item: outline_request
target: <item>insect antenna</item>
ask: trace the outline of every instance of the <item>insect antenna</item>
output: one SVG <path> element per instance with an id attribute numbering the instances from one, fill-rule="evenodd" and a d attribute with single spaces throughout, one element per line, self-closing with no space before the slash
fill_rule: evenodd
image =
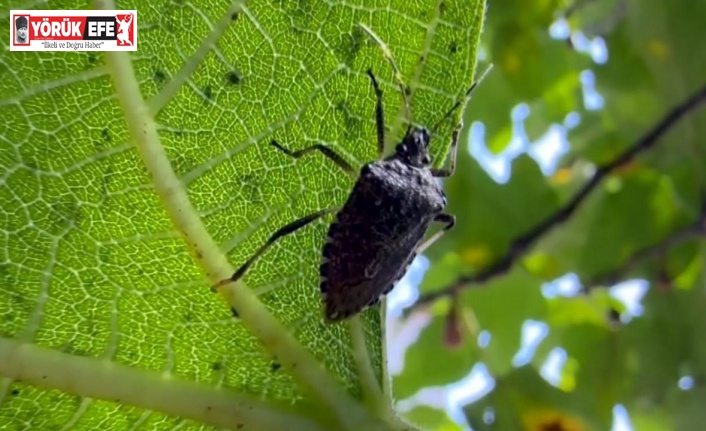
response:
<path id="1" fill-rule="evenodd" d="M 400 90 L 403 100 L 405 111 L 405 115 L 408 122 L 408 130 L 411 126 L 412 122 L 412 117 L 408 95 L 408 90 L 403 81 L 400 70 L 393 57 L 389 48 L 382 39 L 364 24 L 360 23 L 358 25 L 379 45 L 385 58 L 392 66 L 394 74 L 394 78 Z"/>
<path id="2" fill-rule="evenodd" d="M 493 66 L 491 63 L 481 75 L 479 79 L 476 80 L 466 92 L 463 98 L 455 103 L 451 109 L 437 122 L 431 130 L 430 134 L 434 135 L 439 126 L 453 114 L 462 104 L 464 102 L 468 99 L 473 91 L 477 86 L 488 74 L 492 70 Z"/>

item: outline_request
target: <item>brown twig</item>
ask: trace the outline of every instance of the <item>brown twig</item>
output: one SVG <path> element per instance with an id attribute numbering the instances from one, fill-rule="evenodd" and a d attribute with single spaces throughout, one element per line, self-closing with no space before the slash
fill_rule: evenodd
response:
<path id="1" fill-rule="evenodd" d="M 637 155 L 653 147 L 664 134 L 680 120 L 700 105 L 706 102 L 706 86 L 703 86 L 689 97 L 670 111 L 649 131 L 632 145 L 610 162 L 597 168 L 592 176 L 579 190 L 569 202 L 525 233 L 516 238 L 511 244 L 507 252 L 503 257 L 487 268 L 473 275 L 460 277 L 457 281 L 447 287 L 437 291 L 421 295 L 419 300 L 412 307 L 430 303 L 440 298 L 456 294 L 460 291 L 472 285 L 483 283 L 508 271 L 518 259 L 528 251 L 539 239 L 553 228 L 568 220 L 602 180 L 615 170 L 631 161 Z"/>

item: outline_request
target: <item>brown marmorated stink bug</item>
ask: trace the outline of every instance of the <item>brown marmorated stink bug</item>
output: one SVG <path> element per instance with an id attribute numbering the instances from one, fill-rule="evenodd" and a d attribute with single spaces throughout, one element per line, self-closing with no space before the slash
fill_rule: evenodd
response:
<path id="1" fill-rule="evenodd" d="M 455 216 L 443 212 L 447 202 L 446 197 L 436 178 L 452 176 L 455 168 L 458 136 L 462 123 L 457 124 L 452 134 L 449 168 L 433 169 L 429 153 L 430 133 L 423 127 L 412 125 L 406 90 L 396 65 L 383 43 L 383 49 L 394 70 L 407 114 L 408 127 L 402 141 L 396 145 L 394 154 L 383 158 L 386 127 L 383 108 L 383 94 L 371 69 L 367 70 L 376 98 L 376 117 L 378 160 L 364 165 L 357 176 L 355 169 L 329 147 L 319 144 L 292 152 L 273 140 L 270 144 L 285 154 L 297 159 L 317 150 L 357 180 L 344 206 L 317 211 L 280 228 L 229 278 L 215 284 L 214 289 L 240 279 L 254 262 L 279 239 L 328 214 L 336 213 L 335 219 L 330 226 L 322 252 L 320 267 L 320 292 L 323 298 L 325 321 L 329 323 L 338 322 L 358 314 L 379 301 L 381 297 L 389 293 L 406 272 L 413 259 L 454 226 Z M 432 222 L 443 223 L 443 229 L 423 241 L 426 231 Z M 462 104 L 459 100 L 432 130 L 432 132 Z M 463 101 L 469 97 L 479 80 L 466 92 Z M 365 28 L 380 44 L 379 39 Z"/>

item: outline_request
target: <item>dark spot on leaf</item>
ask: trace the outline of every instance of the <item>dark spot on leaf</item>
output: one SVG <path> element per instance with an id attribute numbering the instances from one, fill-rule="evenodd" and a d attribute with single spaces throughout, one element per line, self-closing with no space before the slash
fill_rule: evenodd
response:
<path id="1" fill-rule="evenodd" d="M 16 396 L 20 394 L 20 391 L 18 389 L 14 389 L 11 391 L 11 395 Z"/>
<path id="2" fill-rule="evenodd" d="M 238 429 L 242 429 L 244 426 L 244 424 L 240 423 L 241 424 L 237 424 L 236 428 Z"/>
<path id="3" fill-rule="evenodd" d="M 102 264 L 108 264 L 112 262 L 113 258 L 112 253 L 113 255 L 113 249 L 108 247 L 100 247 L 97 254 L 98 254 L 98 261 Z"/>
<path id="4" fill-rule="evenodd" d="M 345 133 L 347 139 L 354 140 L 360 133 L 363 128 L 360 119 L 353 115 L 347 101 L 342 99 L 337 102 L 335 106 L 335 109 L 340 112 L 343 117 Z"/>
<path id="5" fill-rule="evenodd" d="M 110 142 L 111 140 L 111 138 L 109 132 L 107 128 L 103 128 L 101 132 L 101 135 L 104 140 Z"/>
<path id="6" fill-rule="evenodd" d="M 279 362 L 275 361 L 271 363 L 271 367 L 270 367 L 272 372 L 276 372 L 280 369 L 282 365 Z"/>
<path id="7" fill-rule="evenodd" d="M 212 409 L 212 407 L 211 406 L 207 406 L 206 410 L 209 411 L 213 410 Z"/>
<path id="8" fill-rule="evenodd" d="M 103 196 L 107 195 L 110 186 L 114 178 L 114 174 L 115 168 L 113 164 L 110 164 L 105 170 L 101 178 L 101 191 Z"/>
<path id="9" fill-rule="evenodd" d="M 342 40 L 338 47 L 339 50 L 343 59 L 343 63 L 351 67 L 364 42 L 365 33 L 357 26 L 355 26 L 349 35 L 344 35 Z"/>
<path id="10" fill-rule="evenodd" d="M 447 8 L 446 2 L 445 1 L 441 1 L 439 5 L 439 11 L 440 15 L 443 15 L 445 12 Z"/>
<path id="11" fill-rule="evenodd" d="M 52 203 L 51 210 L 48 214 L 49 219 L 53 222 L 59 232 L 67 226 L 77 224 L 81 215 L 81 208 L 79 203 L 67 196 Z"/>
<path id="12" fill-rule="evenodd" d="M 237 12 L 234 12 L 231 16 L 231 21 L 236 21 L 238 19 L 239 15 Z"/>
<path id="13" fill-rule="evenodd" d="M 42 377 L 43 380 L 47 379 L 47 376 L 45 375 L 43 376 Z"/>
<path id="14" fill-rule="evenodd" d="M 165 82 L 166 78 L 166 76 L 164 72 L 160 70 L 158 70 L 154 72 L 153 78 L 156 83 L 161 84 Z"/>
<path id="15" fill-rule="evenodd" d="M 202 254 L 201 250 L 197 249 L 195 252 L 197 258 L 199 258 L 199 259 L 203 257 L 203 252 Z"/>
<path id="16" fill-rule="evenodd" d="M 294 25 L 293 25 L 289 27 L 290 31 L 298 36 L 300 36 L 304 33 L 302 29 Z"/>
<path id="17" fill-rule="evenodd" d="M 184 322 L 188 323 L 192 321 L 194 317 L 193 313 L 188 313 L 183 316 Z"/>
<path id="18" fill-rule="evenodd" d="M 204 88 L 203 92 L 203 94 L 204 98 L 208 101 L 211 101 L 213 96 L 213 92 L 211 86 L 209 86 L 208 85 Z"/>
<path id="19" fill-rule="evenodd" d="M 454 54 L 458 52 L 458 44 L 456 41 L 452 41 L 449 47 L 449 50 L 451 54 Z"/>
<path id="20" fill-rule="evenodd" d="M 182 153 L 178 155 L 174 158 L 173 165 L 174 169 L 178 175 L 184 174 L 194 168 L 196 164 L 195 160 L 187 154 Z"/>
<path id="21" fill-rule="evenodd" d="M 215 362 L 211 365 L 211 369 L 214 371 L 218 371 L 222 370 L 223 365 L 219 362 Z"/>
<path id="22" fill-rule="evenodd" d="M 90 53 L 89 55 L 88 53 L 88 61 L 91 65 L 92 64 L 96 63 L 97 59 L 97 57 L 94 53 Z"/>
<path id="23" fill-rule="evenodd" d="M 234 307 L 231 307 L 231 312 L 233 317 L 235 318 L 239 318 L 239 314 Z"/>
<path id="24" fill-rule="evenodd" d="M 228 82 L 234 85 L 236 85 L 240 84 L 241 80 L 241 78 L 237 72 L 233 70 L 227 74 L 227 78 Z"/>
<path id="25" fill-rule="evenodd" d="M 13 271 L 11 271 L 11 267 L 9 263 L 0 263 L 0 284 L 11 287 L 10 292 L 13 292 L 12 287 L 18 282 L 13 275 Z M 20 294 L 14 295 L 11 294 L 10 297 L 13 300 L 17 300 L 21 302 L 25 300 L 24 296 Z M 14 308 L 10 305 L 9 309 L 11 310 Z M 11 312 L 6 314 L 12 314 Z"/>

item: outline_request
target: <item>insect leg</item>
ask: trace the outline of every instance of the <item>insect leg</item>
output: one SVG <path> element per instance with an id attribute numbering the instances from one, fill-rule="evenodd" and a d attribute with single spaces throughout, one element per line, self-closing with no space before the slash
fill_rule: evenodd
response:
<path id="1" fill-rule="evenodd" d="M 450 150 L 450 164 L 448 168 L 435 169 L 431 169 L 431 172 L 434 177 L 448 177 L 454 174 L 455 169 L 457 154 L 457 147 L 458 137 L 462 124 L 463 123 L 459 123 L 454 129 L 452 134 L 452 138 Z"/>
<path id="2" fill-rule="evenodd" d="M 222 280 L 212 287 L 212 291 L 215 291 L 219 288 L 231 282 L 234 282 L 240 279 L 254 262 L 269 248 L 279 239 L 292 233 L 327 214 L 337 212 L 339 208 L 330 208 L 310 214 L 282 227 L 271 236 L 264 245 L 263 245 L 228 279 Z"/>
<path id="3" fill-rule="evenodd" d="M 367 72 L 372 82 L 376 96 L 376 122 L 378 146 L 378 157 L 382 158 L 384 150 L 385 140 L 385 125 L 383 105 L 383 94 L 371 69 L 368 69 Z"/>
<path id="4" fill-rule="evenodd" d="M 272 140 L 270 144 L 286 154 L 297 159 L 313 151 L 318 151 L 328 158 L 350 175 L 354 176 L 356 173 L 352 166 L 330 148 L 322 144 L 316 144 L 300 150 L 292 151 L 282 146 L 276 141 Z"/>
<path id="5" fill-rule="evenodd" d="M 455 224 L 455 216 L 446 213 L 442 213 L 437 215 L 434 219 L 435 222 L 446 223 L 442 230 L 434 234 L 418 247 L 417 252 L 419 255 L 424 251 L 442 236 L 446 232 L 452 228 Z"/>
<path id="6" fill-rule="evenodd" d="M 410 125 L 413 121 L 408 96 L 408 89 L 403 81 L 401 72 L 395 61 L 389 48 L 381 38 L 368 27 L 360 22 L 359 25 L 378 45 L 381 49 L 384 57 L 390 64 L 394 73 L 394 78 L 398 85 L 404 106 L 406 119 Z"/>

